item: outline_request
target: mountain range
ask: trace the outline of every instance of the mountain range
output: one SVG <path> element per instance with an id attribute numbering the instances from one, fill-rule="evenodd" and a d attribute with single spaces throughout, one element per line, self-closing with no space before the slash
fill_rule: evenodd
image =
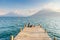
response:
<path id="1" fill-rule="evenodd" d="M 6 14 L 1 16 L 0 17 L 21 17 L 21 15 L 17 15 L 19 14 L 12 12 L 10 12 Z"/>
<path id="2" fill-rule="evenodd" d="M 57 12 L 49 10 L 42 10 L 38 12 L 31 16 L 32 17 L 60 17 L 60 12 Z"/>
<path id="3" fill-rule="evenodd" d="M 60 12 L 57 12 L 49 10 L 43 10 L 39 11 L 33 15 L 29 16 L 32 17 L 55 17 L 60 16 Z M 19 14 L 11 12 L 9 13 L 8 13 L 2 16 L 5 17 L 24 17 L 21 15 L 17 15 Z"/>

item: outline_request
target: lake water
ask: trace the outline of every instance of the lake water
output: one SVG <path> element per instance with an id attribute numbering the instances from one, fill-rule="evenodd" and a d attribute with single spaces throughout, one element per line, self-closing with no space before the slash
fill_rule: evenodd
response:
<path id="1" fill-rule="evenodd" d="M 24 18 L 26 17 L 0 17 L 0 40 L 10 40 L 10 36 L 13 35 L 15 36 L 19 33 L 20 29 L 20 28 L 24 28 L 24 24 L 28 24 L 29 22 L 34 25 L 36 25 L 41 24 L 44 29 L 46 29 L 49 35 L 52 39 L 53 40 L 54 36 L 55 38 L 56 36 L 57 40 L 60 40 L 60 18 L 58 17 L 45 17 L 47 18 L 43 17 L 38 17 L 40 18 L 34 17 L 31 18 L 29 17 Z"/>

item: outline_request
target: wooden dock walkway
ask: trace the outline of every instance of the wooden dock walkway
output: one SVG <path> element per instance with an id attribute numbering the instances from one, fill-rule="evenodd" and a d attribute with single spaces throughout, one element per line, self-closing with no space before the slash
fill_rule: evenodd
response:
<path id="1" fill-rule="evenodd" d="M 16 40 L 52 40 L 47 33 L 42 27 L 38 26 L 34 27 L 29 28 L 31 27 L 26 27 L 22 30 L 20 31 L 22 32 L 18 33 L 18 35 L 13 39 Z"/>

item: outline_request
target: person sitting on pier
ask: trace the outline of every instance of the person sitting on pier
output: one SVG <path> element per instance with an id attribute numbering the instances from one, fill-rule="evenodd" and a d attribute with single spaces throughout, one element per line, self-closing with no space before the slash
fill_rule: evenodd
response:
<path id="1" fill-rule="evenodd" d="M 32 25 L 29 26 L 32 27 Z"/>
<path id="2" fill-rule="evenodd" d="M 30 23 L 28 23 L 28 27 L 30 27 Z"/>

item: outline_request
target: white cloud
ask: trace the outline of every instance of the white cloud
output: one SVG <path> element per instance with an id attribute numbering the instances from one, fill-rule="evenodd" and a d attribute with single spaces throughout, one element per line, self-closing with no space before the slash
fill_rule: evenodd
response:
<path id="1" fill-rule="evenodd" d="M 4 15 L 8 13 L 10 11 L 0 9 L 0 15 Z"/>
<path id="2" fill-rule="evenodd" d="M 60 12 L 60 0 L 59 2 L 56 0 L 51 2 L 50 2 L 46 4 L 44 4 L 43 8 L 45 9 L 49 9 L 55 11 Z"/>
<path id="3" fill-rule="evenodd" d="M 0 10 L 0 15 L 4 15 L 10 12 L 16 13 L 18 15 L 25 16 L 29 16 L 34 14 L 40 10 L 38 9 L 23 9 L 21 10 L 17 9 L 15 10 L 7 10 L 9 11 L 5 10 Z"/>
<path id="4" fill-rule="evenodd" d="M 14 10 L 13 12 L 18 14 L 19 15 L 25 16 L 29 16 L 34 14 L 40 10 L 38 9 L 25 9 L 21 10 Z"/>

